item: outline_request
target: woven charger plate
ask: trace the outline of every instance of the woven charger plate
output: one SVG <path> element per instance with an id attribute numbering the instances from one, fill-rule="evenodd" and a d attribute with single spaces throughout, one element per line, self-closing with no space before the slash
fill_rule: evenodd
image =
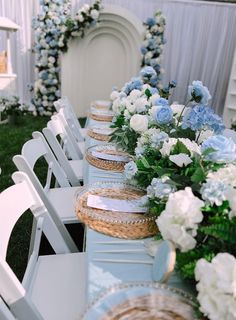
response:
<path id="1" fill-rule="evenodd" d="M 194 320 L 198 319 L 195 313 L 196 302 L 192 296 L 181 290 L 175 289 L 162 284 L 149 282 L 135 283 L 130 283 L 113 286 L 91 303 L 87 308 L 81 319 L 86 320 L 90 320 L 94 319 L 99 320 L 167 320 Z"/>
<path id="2" fill-rule="evenodd" d="M 88 195 L 95 195 L 102 196 L 114 199 L 127 200 L 133 200 L 142 197 L 145 193 L 140 189 L 122 183 L 112 182 L 108 182 L 106 183 L 98 183 L 86 188 L 82 192 L 78 192 L 76 196 L 76 213 L 81 220 L 92 229 L 107 235 L 120 238 L 129 239 L 138 239 L 152 236 L 158 233 L 157 226 L 155 222 L 156 216 L 148 214 L 122 212 L 105 210 L 89 207 L 87 205 L 87 201 Z"/>
<path id="3" fill-rule="evenodd" d="M 110 113 L 100 113 L 102 114 L 90 112 L 89 115 L 90 118 L 97 121 L 112 122 L 112 120 L 114 116 L 114 114 Z"/>
<path id="4" fill-rule="evenodd" d="M 110 135 L 105 135 L 94 132 L 92 128 L 90 129 L 88 129 L 87 133 L 89 137 L 90 137 L 96 140 L 102 141 L 109 142 L 110 138 L 111 139 Z"/>
<path id="5" fill-rule="evenodd" d="M 131 157 L 127 153 L 119 150 L 117 150 L 116 146 L 112 144 L 104 144 L 102 145 L 96 145 L 91 147 L 86 150 L 85 156 L 86 160 L 92 165 L 100 169 L 111 171 L 119 172 L 123 172 L 124 171 L 124 167 L 127 162 L 111 160 L 108 160 L 95 157 L 92 153 L 94 151 L 103 153 L 111 155 L 123 156 L 130 157 L 131 161 Z"/>

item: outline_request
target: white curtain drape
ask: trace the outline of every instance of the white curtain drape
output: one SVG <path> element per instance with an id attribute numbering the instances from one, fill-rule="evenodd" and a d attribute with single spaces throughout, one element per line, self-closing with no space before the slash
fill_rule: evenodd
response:
<path id="1" fill-rule="evenodd" d="M 39 0 L 0 0 L 0 16 L 5 16 L 12 20 L 20 26 L 20 30 L 14 33 L 11 33 L 11 42 L 12 56 L 13 72 L 17 74 L 17 93 L 23 101 L 29 101 L 31 96 L 29 90 L 28 85 L 32 84 L 34 79 L 34 56 L 31 52 L 33 39 L 33 35 L 31 25 L 32 18 L 39 8 Z M 6 49 L 5 44 L 5 33 L 1 31 L 0 38 L 0 50 Z"/>
<path id="2" fill-rule="evenodd" d="M 212 103 L 213 108 L 219 113 L 222 113 L 232 62 L 236 41 L 236 5 L 228 3 L 207 2 L 192 0 L 193 1 L 177 0 L 103 0 L 103 4 L 112 4 L 119 5 L 126 8 L 132 12 L 142 21 L 153 14 L 156 10 L 161 9 L 167 18 L 166 34 L 167 44 L 165 45 L 163 66 L 165 70 L 165 74 L 163 82 L 166 83 L 170 80 L 176 80 L 178 85 L 173 95 L 172 99 L 181 102 L 186 102 L 186 89 L 189 83 L 193 80 L 202 80 L 204 84 L 208 87 L 213 96 Z M 33 82 L 34 72 L 33 56 L 31 52 L 32 44 L 32 35 L 31 22 L 32 18 L 38 10 L 39 6 L 39 0 L 0 0 L 0 16 L 7 16 L 21 26 L 21 30 L 12 35 L 13 61 L 14 71 L 18 74 L 17 83 L 18 93 L 24 100 L 28 100 L 30 96 L 27 85 Z M 72 6 L 74 12 L 85 2 L 90 3 L 94 0 L 71 0 Z M 0 37 L 0 50 L 3 42 L 3 37 Z"/>
<path id="3" fill-rule="evenodd" d="M 223 110 L 225 97 L 232 64 L 233 55 L 236 43 L 236 4 L 199 1 L 169 0 L 103 0 L 103 4 L 112 4 L 121 6 L 126 8 L 132 12 L 143 21 L 159 9 L 165 14 L 167 23 L 165 35 L 168 43 L 165 45 L 163 66 L 165 70 L 164 83 L 173 80 L 177 80 L 177 87 L 174 92 L 172 99 L 182 103 L 186 102 L 186 89 L 189 83 L 195 80 L 202 80 L 204 84 L 208 87 L 212 95 L 212 106 L 217 112 L 221 114 Z M 93 1 L 83 0 L 72 0 L 72 6 L 75 10 L 85 2 L 90 3 Z"/>

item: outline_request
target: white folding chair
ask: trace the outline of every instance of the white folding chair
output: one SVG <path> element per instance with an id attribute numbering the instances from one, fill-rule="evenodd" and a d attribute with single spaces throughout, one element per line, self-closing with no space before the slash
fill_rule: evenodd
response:
<path id="1" fill-rule="evenodd" d="M 16 320 L 15 316 L 12 314 L 8 307 L 5 303 L 1 298 L 0 296 L 0 319 L 3 320 Z"/>
<path id="2" fill-rule="evenodd" d="M 71 253 L 71 252 L 60 232 L 51 218 L 45 206 L 26 174 L 22 172 L 15 172 L 12 177 L 16 184 L 3 191 L 0 195 L 0 281 L 0 295 L 18 320 L 71 320 L 77 319 L 86 301 L 87 265 L 87 258 L 85 253 Z M 29 259 L 22 283 L 17 278 L 12 270 L 6 261 L 6 256 L 9 239 L 12 231 L 16 223 L 23 213 L 29 209 L 38 221 L 37 240 L 35 244 L 34 249 Z M 46 237 L 56 253 L 55 255 L 51 255 L 39 256 L 39 247 L 43 228 Z"/>
<path id="3" fill-rule="evenodd" d="M 13 160 L 18 170 L 25 172 L 28 176 L 51 214 L 57 218 L 54 219 L 60 219 L 64 224 L 80 222 L 79 221 L 76 216 L 74 206 L 74 197 L 75 193 L 80 187 L 75 187 L 76 184 L 68 178 L 54 156 L 43 135 L 39 132 L 34 132 L 34 139 L 28 140 L 22 147 L 21 155 L 14 155 Z M 44 187 L 35 172 L 37 162 L 43 157 L 46 161 L 47 169 L 46 183 Z M 58 187 L 52 187 L 51 184 L 52 176 L 54 176 Z M 77 178 L 76 180 L 77 184 L 79 183 Z"/>
<path id="4" fill-rule="evenodd" d="M 73 130 L 73 126 L 72 125 L 67 119 L 66 114 L 66 110 L 62 108 L 61 108 L 57 114 L 52 116 L 51 119 L 58 119 L 69 137 L 70 138 L 72 142 L 74 142 L 76 150 L 79 146 L 80 151 L 84 154 L 85 148 L 85 140 L 80 140 Z M 87 132 L 87 129 L 86 130 Z"/>
<path id="5" fill-rule="evenodd" d="M 68 98 L 69 97 L 63 97 L 53 103 L 58 113 L 60 110 L 64 110 L 63 111 L 65 118 L 69 125 L 77 141 L 82 141 L 85 139 L 87 130 L 84 128 L 82 128 L 79 122 L 72 106 Z"/>
<path id="6" fill-rule="evenodd" d="M 48 143 L 53 151 L 58 161 L 69 178 L 73 185 L 78 185 L 78 181 L 83 181 L 83 155 L 78 145 L 76 145 L 76 141 L 74 144 L 71 142 L 73 138 L 69 136 L 63 125 L 58 117 L 52 117 L 52 119 L 47 123 L 47 127 L 42 130 L 46 138 Z M 33 133 L 33 137 L 37 137 L 38 133 Z M 60 143 L 58 140 L 59 137 Z"/>

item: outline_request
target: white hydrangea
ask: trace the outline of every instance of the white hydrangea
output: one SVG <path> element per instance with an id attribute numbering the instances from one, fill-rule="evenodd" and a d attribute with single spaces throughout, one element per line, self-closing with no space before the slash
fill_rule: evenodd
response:
<path id="1" fill-rule="evenodd" d="M 145 112 L 146 110 L 146 106 L 150 105 L 148 103 L 148 102 L 147 98 L 143 97 L 141 97 L 137 99 L 134 104 L 135 108 L 135 109 L 137 112 L 138 113 Z"/>
<path id="2" fill-rule="evenodd" d="M 234 164 L 230 163 L 225 167 L 218 169 L 217 171 L 211 172 L 208 173 L 207 178 L 210 179 L 218 181 L 221 181 L 233 187 L 236 187 L 236 167 Z"/>
<path id="3" fill-rule="evenodd" d="M 91 10 L 90 14 L 93 19 L 96 20 L 98 19 L 99 15 L 99 14 L 98 10 L 94 9 L 92 10 Z"/>
<path id="4" fill-rule="evenodd" d="M 175 246 L 179 248 L 182 252 L 186 252 L 192 249 L 196 246 L 196 241 L 194 237 L 197 235 L 198 224 L 202 221 L 203 215 L 200 208 L 204 206 L 204 202 L 198 198 L 194 196 L 190 187 L 186 187 L 185 190 L 181 190 L 174 193 L 170 194 L 165 209 L 157 219 L 156 222 L 164 240 L 169 240 L 174 242 Z"/>
<path id="5" fill-rule="evenodd" d="M 160 150 L 160 154 L 161 152 L 162 156 L 169 156 L 172 148 L 177 142 L 178 140 L 175 138 L 169 138 L 167 142 L 166 140 L 163 144 L 162 148 Z"/>
<path id="6" fill-rule="evenodd" d="M 182 153 L 181 153 L 174 155 L 170 155 L 169 158 L 169 160 L 176 164 L 177 166 L 181 167 L 186 166 L 191 163 L 192 163 L 192 161 L 190 157 L 186 154 Z"/>
<path id="7" fill-rule="evenodd" d="M 125 99 L 122 101 L 122 105 L 131 113 L 135 113 L 136 111 L 136 106 L 127 99 Z"/>
<path id="8" fill-rule="evenodd" d="M 178 140 L 182 142 L 188 149 L 190 152 L 192 157 L 195 153 L 196 153 L 200 155 L 201 153 L 201 149 L 200 147 L 196 142 L 191 140 L 187 138 L 179 138 Z"/>
<path id="9" fill-rule="evenodd" d="M 122 99 L 118 98 L 114 100 L 112 104 L 112 110 L 116 113 L 118 113 L 120 111 L 121 105 L 121 100 Z"/>
<path id="10" fill-rule="evenodd" d="M 186 106 L 181 104 L 175 103 L 174 103 L 171 105 L 170 106 L 173 111 L 173 113 L 177 115 L 177 116 L 181 116 L 180 115 L 185 107 Z M 185 109 L 184 112 L 186 112 Z"/>
<path id="11" fill-rule="evenodd" d="M 197 286 L 198 294 L 197 298 L 200 304 L 200 309 L 210 320 L 232 320 L 236 319 L 236 261 L 235 257 L 227 253 L 219 253 L 212 259 L 211 263 L 201 258 L 197 263 L 195 271 L 195 277 L 198 282 Z"/>
<path id="12" fill-rule="evenodd" d="M 202 130 L 198 139 L 198 143 L 200 144 L 205 140 L 207 139 L 215 133 L 211 130 Z M 196 135 L 198 136 L 199 133 L 197 131 Z"/>
<path id="13" fill-rule="evenodd" d="M 228 192 L 226 194 L 226 198 L 229 202 L 229 203 L 231 210 L 229 213 L 229 217 L 230 219 L 234 217 L 236 217 L 236 189 L 232 188 L 230 188 Z"/>
<path id="14" fill-rule="evenodd" d="M 142 93 L 140 90 L 135 89 L 131 91 L 129 95 L 129 97 L 128 97 L 131 102 L 135 102 L 137 99 L 141 97 Z"/>

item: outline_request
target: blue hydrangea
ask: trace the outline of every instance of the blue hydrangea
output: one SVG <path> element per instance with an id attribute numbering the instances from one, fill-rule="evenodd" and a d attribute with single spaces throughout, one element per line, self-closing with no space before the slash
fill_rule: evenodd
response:
<path id="1" fill-rule="evenodd" d="M 176 191 L 176 187 L 172 184 L 170 184 L 170 182 L 169 178 L 165 176 L 166 177 L 158 178 L 153 178 L 150 186 L 147 187 L 147 196 L 150 198 L 167 199 L 170 194 Z"/>
<path id="2" fill-rule="evenodd" d="M 153 95 L 157 93 L 158 95 L 159 92 L 157 88 L 151 87 L 150 86 L 149 90 L 151 93 Z"/>
<path id="3" fill-rule="evenodd" d="M 140 49 L 141 53 L 144 55 L 148 52 L 147 48 L 144 46 L 143 45 Z"/>
<path id="4" fill-rule="evenodd" d="M 150 137 L 151 147 L 155 148 L 159 148 L 162 144 L 165 141 L 169 138 L 168 134 L 162 131 L 158 133 L 155 133 Z"/>
<path id="5" fill-rule="evenodd" d="M 156 23 L 155 19 L 153 18 L 149 18 L 151 17 L 147 18 L 146 23 L 149 27 L 151 27 L 155 25 Z"/>
<path id="6" fill-rule="evenodd" d="M 135 149 L 135 154 L 137 158 L 138 158 L 142 157 L 145 151 L 145 148 L 141 146 L 137 146 Z"/>
<path id="7" fill-rule="evenodd" d="M 156 71 L 151 66 L 147 66 L 143 68 L 140 71 L 140 76 L 145 79 L 147 79 L 145 78 L 149 79 L 153 77 L 156 76 Z"/>
<path id="8" fill-rule="evenodd" d="M 212 205 L 213 206 L 214 204 L 218 206 L 222 205 L 223 201 L 226 200 L 226 193 L 229 189 L 229 186 L 223 183 L 222 181 L 208 180 L 207 182 L 203 184 L 200 190 L 201 196 L 202 194 L 202 199 L 205 200 L 208 205 Z"/>
<path id="9" fill-rule="evenodd" d="M 191 100 L 202 104 L 207 105 L 209 100 L 211 99 L 211 96 L 207 87 L 203 86 L 202 82 L 200 81 L 194 81 L 191 83 L 193 84 L 188 87 L 188 93 L 189 97 Z"/>
<path id="10" fill-rule="evenodd" d="M 127 163 L 124 168 L 125 168 L 124 173 L 125 177 L 130 180 L 131 179 L 134 177 L 138 170 L 137 166 L 134 161 L 131 161 Z"/>
<path id="11" fill-rule="evenodd" d="M 217 134 L 222 132 L 224 128 L 223 122 L 221 118 L 217 115 L 214 113 L 213 109 L 207 106 L 201 104 L 197 104 L 192 108 L 189 109 L 184 115 L 182 122 L 182 128 L 185 129 L 189 128 L 194 131 L 196 131 L 204 129 L 208 129 L 212 130 Z"/>
<path id="12" fill-rule="evenodd" d="M 156 114 L 155 118 L 156 122 L 160 125 L 165 125 L 170 124 L 173 120 L 173 110 L 168 106 L 158 106 L 157 111 L 156 109 Z"/>
<path id="13" fill-rule="evenodd" d="M 236 160 L 236 146 L 232 139 L 226 137 L 222 135 L 216 135 L 210 137 L 203 142 L 201 147 L 201 151 L 204 152 L 208 149 L 213 149 L 215 150 L 211 152 L 206 155 L 205 156 L 205 160 L 217 163 L 228 163 L 232 162 Z"/>
<path id="14" fill-rule="evenodd" d="M 140 90 L 141 90 L 143 85 L 143 81 L 140 78 L 136 77 L 134 78 L 132 78 L 130 82 L 126 83 L 124 87 L 123 86 L 122 91 L 124 91 L 126 95 L 129 95 L 130 92 L 135 89 Z"/>

